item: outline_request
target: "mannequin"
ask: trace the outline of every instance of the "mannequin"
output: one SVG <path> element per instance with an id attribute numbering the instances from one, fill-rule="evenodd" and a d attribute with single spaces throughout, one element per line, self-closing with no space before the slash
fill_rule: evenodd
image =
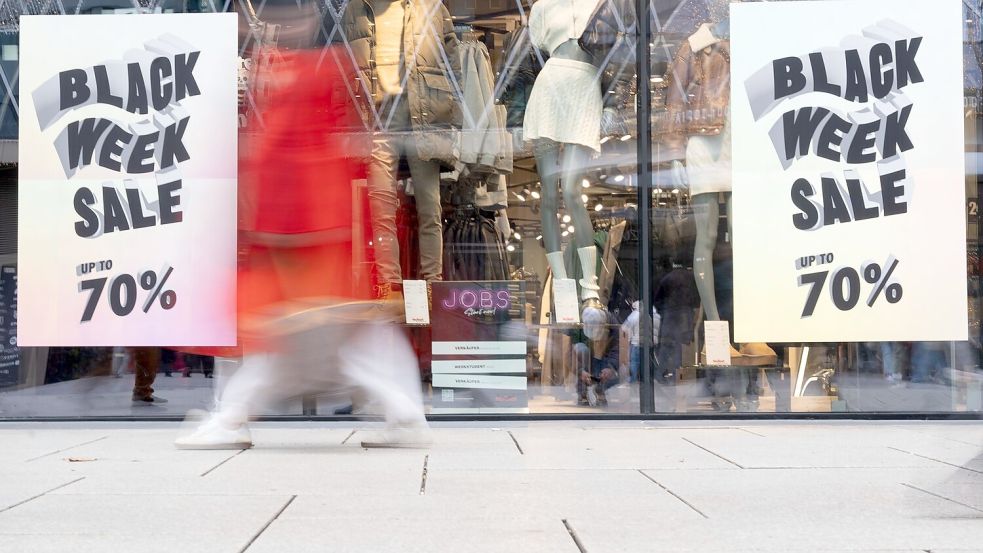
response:
<path id="1" fill-rule="evenodd" d="M 452 165 L 456 160 L 452 134 L 460 127 L 460 110 L 451 91 L 459 69 L 456 38 L 447 8 L 433 0 L 365 0 L 349 2 L 342 23 L 355 52 L 358 72 L 356 88 L 374 104 L 364 111 L 372 118 L 367 122 L 374 131 L 368 173 L 368 189 L 375 251 L 380 284 L 376 296 L 386 299 L 399 289 L 402 278 L 396 224 L 398 165 L 402 156 L 408 161 L 418 215 L 421 277 L 426 281 L 441 280 L 443 251 L 439 177 L 442 165 Z M 441 50 L 447 56 L 433 55 Z"/>
<path id="2" fill-rule="evenodd" d="M 548 261 L 555 278 L 568 278 L 561 248 L 561 230 L 557 219 L 559 211 L 558 193 L 561 187 L 565 206 L 574 224 L 574 239 L 583 274 L 579 284 L 585 335 L 592 339 L 598 337 L 607 320 L 606 311 L 600 300 L 597 278 L 597 252 L 594 242 L 594 230 L 588 213 L 581 199 L 583 182 L 590 159 L 600 152 L 600 118 L 603 110 L 598 72 L 591 55 L 582 49 L 577 42 L 597 4 L 597 0 L 539 0 L 531 9 L 529 26 L 533 44 L 551 55 L 535 82 L 525 112 L 523 134 L 524 140 L 533 142 L 541 186 L 541 210 L 543 237 Z"/>
<path id="3" fill-rule="evenodd" d="M 728 19 L 722 19 L 714 25 L 704 24 L 682 45 L 673 66 L 674 81 L 670 87 L 669 103 L 679 111 L 685 109 L 697 123 L 698 130 L 693 130 L 685 139 L 685 167 L 680 160 L 673 161 L 673 171 L 677 181 L 689 187 L 692 198 L 697 233 L 694 250 L 693 267 L 697 287 L 706 320 L 721 321 L 717 304 L 714 278 L 713 253 L 716 246 L 721 202 L 725 205 L 728 227 L 728 240 L 732 239 L 731 164 L 731 134 L 729 96 L 730 47 Z M 775 352 L 765 344 L 748 343 L 743 345 L 739 351 L 731 346 L 732 365 L 754 366 L 774 364 L 777 359 Z M 696 94 L 690 92 L 695 86 L 704 88 Z"/>

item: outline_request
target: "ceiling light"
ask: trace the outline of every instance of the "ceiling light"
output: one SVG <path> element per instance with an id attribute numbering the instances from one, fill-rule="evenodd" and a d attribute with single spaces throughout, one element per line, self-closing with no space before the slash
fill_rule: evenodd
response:
<path id="1" fill-rule="evenodd" d="M 540 193 L 537 191 L 532 191 L 530 194 L 532 198 L 536 199 L 540 199 Z"/>
<path id="2" fill-rule="evenodd" d="M 620 140 L 624 142 L 625 141 L 629 140 L 632 138 L 631 134 L 626 134 L 621 137 Z"/>
<path id="3" fill-rule="evenodd" d="M 562 237 L 565 237 L 569 235 L 570 234 L 566 231 L 563 231 L 561 234 Z"/>
<path id="4" fill-rule="evenodd" d="M 542 235 L 541 234 L 536 236 L 536 240 L 540 240 L 542 239 Z"/>
<path id="5" fill-rule="evenodd" d="M 614 180 L 619 183 L 624 181 L 625 180 L 625 176 L 622 174 L 618 174 L 620 175 L 615 176 Z"/>
<path id="6" fill-rule="evenodd" d="M 588 202 L 588 197 L 586 194 L 582 194 L 582 200 L 585 204 L 586 203 Z"/>
<path id="7" fill-rule="evenodd" d="M 600 144 L 603 144 L 610 140 L 610 136 L 606 136 L 600 139 Z"/>
<path id="8" fill-rule="evenodd" d="M 598 212 L 603 210 L 603 205 L 600 203 L 599 203 L 595 205 L 594 210 Z"/>
<path id="9" fill-rule="evenodd" d="M 505 248 L 510 252 L 514 252 L 515 250 L 515 246 L 511 244 L 510 244 Z"/>
<path id="10" fill-rule="evenodd" d="M 562 221 L 565 223 L 569 223 L 571 220 L 571 216 L 567 214 L 562 216 Z"/>
<path id="11" fill-rule="evenodd" d="M 516 239 L 517 240 L 521 240 L 522 238 L 521 234 L 515 231 L 514 236 Z"/>
<path id="12" fill-rule="evenodd" d="M 572 225 L 571 225 L 567 227 L 567 229 L 572 235 L 575 231 L 575 227 Z"/>

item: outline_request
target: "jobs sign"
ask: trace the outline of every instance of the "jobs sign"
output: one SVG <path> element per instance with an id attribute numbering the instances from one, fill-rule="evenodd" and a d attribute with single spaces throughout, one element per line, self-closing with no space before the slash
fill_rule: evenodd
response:
<path id="1" fill-rule="evenodd" d="M 844 1 L 732 4 L 732 85 L 735 320 L 737 342 L 966 340 L 967 334 L 965 188 L 962 98 L 962 14 L 959 0 L 927 3 L 915 0 Z"/>
<path id="2" fill-rule="evenodd" d="M 19 217 L 19 345 L 24 346 L 87 345 L 230 345 L 235 343 L 236 188 L 237 169 L 236 70 L 237 23 L 235 14 L 185 14 L 175 15 L 33 16 L 21 17 Z"/>

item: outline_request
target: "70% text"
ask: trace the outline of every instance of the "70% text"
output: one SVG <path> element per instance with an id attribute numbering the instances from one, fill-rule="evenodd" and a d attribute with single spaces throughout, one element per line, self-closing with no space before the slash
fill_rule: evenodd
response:
<path id="1" fill-rule="evenodd" d="M 173 290 L 165 288 L 165 284 L 173 271 L 172 267 L 166 266 L 163 272 L 163 276 L 158 279 L 157 271 L 149 270 L 140 273 L 136 276 L 126 273 L 117 275 L 111 279 L 104 277 L 82 280 L 79 284 L 79 292 L 90 291 L 88 299 L 81 318 L 81 322 L 91 321 L 108 282 L 109 283 L 107 296 L 111 309 L 115 315 L 123 317 L 132 313 L 137 303 L 137 279 L 139 279 L 139 287 L 151 293 L 146 295 L 142 307 L 143 312 L 147 314 L 156 301 L 165 310 L 172 309 L 177 303 L 177 293 Z"/>

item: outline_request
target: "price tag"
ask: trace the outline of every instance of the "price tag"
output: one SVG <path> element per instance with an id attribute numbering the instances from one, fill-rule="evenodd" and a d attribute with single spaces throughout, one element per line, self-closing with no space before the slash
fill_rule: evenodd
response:
<path id="1" fill-rule="evenodd" d="M 554 316 L 557 323 L 562 324 L 576 324 L 580 323 L 579 303 L 577 296 L 576 281 L 573 279 L 553 279 Z"/>
<path id="2" fill-rule="evenodd" d="M 729 323 L 726 321 L 705 321 L 704 325 L 706 356 L 706 365 L 726 366 L 731 365 Z"/>
<path id="3" fill-rule="evenodd" d="M 430 324 L 429 304 L 427 290 L 427 285 L 426 281 L 420 280 L 405 280 L 402 282 L 403 288 L 403 292 L 405 316 L 407 324 L 427 325 Z"/>

